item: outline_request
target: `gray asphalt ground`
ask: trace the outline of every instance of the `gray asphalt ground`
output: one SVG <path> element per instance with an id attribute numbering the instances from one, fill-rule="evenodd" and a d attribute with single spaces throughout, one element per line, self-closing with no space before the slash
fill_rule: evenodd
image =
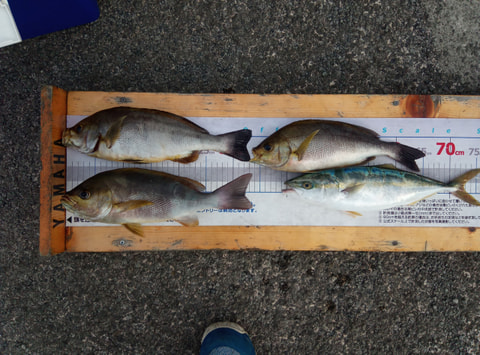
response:
<path id="1" fill-rule="evenodd" d="M 0 50 L 0 354 L 66 354 L 89 353 L 116 354 L 198 354 L 202 332 L 211 322 L 225 320 L 238 322 L 250 333 L 259 354 L 463 354 L 480 352 L 480 255 L 476 253 L 361 253 L 339 252 L 185 251 L 39 256 L 40 90 L 47 83 L 68 90 L 84 90 L 201 93 L 346 93 L 457 94 L 480 95 L 480 3 L 476 1 L 289 1 L 99 1 L 101 18 L 94 23 L 42 36 Z"/>

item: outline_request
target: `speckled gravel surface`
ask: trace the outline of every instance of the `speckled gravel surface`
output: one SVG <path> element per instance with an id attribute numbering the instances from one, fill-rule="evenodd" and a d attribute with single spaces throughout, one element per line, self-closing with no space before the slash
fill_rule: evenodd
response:
<path id="1" fill-rule="evenodd" d="M 0 50 L 0 274 L 0 354 L 70 354 L 81 353 L 132 354 L 198 354 L 201 332 L 213 321 L 226 320 L 239 322 L 251 335 L 259 354 L 381 354 L 394 353 L 425 354 L 480 353 L 480 257 L 478 253 L 387 253 L 219 251 L 171 251 L 142 253 L 82 254 L 42 257 L 38 256 L 40 144 L 39 118 L 41 86 L 51 84 L 70 90 L 170 92 L 303 93 L 368 93 L 457 94 L 480 95 L 480 3 L 469 1 L 275 1 L 99 1 L 101 16 L 97 22 L 32 39 Z"/>

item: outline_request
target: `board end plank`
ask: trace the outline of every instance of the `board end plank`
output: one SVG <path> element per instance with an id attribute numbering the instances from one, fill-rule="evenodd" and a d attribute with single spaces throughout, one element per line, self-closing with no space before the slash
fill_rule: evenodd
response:
<path id="1" fill-rule="evenodd" d="M 40 236 L 39 243 L 40 255 L 44 256 L 57 254 L 65 251 L 65 212 L 60 203 L 60 199 L 65 191 L 66 155 L 66 150 L 61 144 L 61 140 L 62 132 L 65 127 L 67 110 L 67 92 L 59 88 L 52 86 L 45 86 L 41 92 L 41 157 L 42 167 L 40 175 Z"/>

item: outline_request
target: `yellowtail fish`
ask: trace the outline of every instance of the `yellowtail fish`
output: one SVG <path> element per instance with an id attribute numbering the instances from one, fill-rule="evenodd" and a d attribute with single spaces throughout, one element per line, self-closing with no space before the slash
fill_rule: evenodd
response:
<path id="1" fill-rule="evenodd" d="M 137 163 L 149 163 L 170 160 L 182 163 L 189 163 L 198 159 L 201 150 L 210 150 L 220 152 L 242 161 L 248 161 L 250 156 L 246 146 L 251 137 L 251 130 L 245 129 L 220 135 L 211 135 L 204 129 L 183 117 L 170 113 L 158 110 L 126 107 L 117 107 L 100 111 L 84 119 L 72 127 L 67 129 L 63 132 L 62 141 L 63 145 L 94 157 L 108 160 Z"/>
<path id="2" fill-rule="evenodd" d="M 249 209 L 253 205 L 244 195 L 252 175 L 246 174 L 238 178 L 210 193 L 204 192 L 205 188 L 201 183 L 187 178 L 176 176 L 161 172 L 134 168 L 123 168 L 100 173 L 88 179 L 67 193 L 61 198 L 61 202 L 65 209 L 80 217 L 90 221 L 115 224 L 121 224 L 137 235 L 144 236 L 141 224 L 159 222 L 167 220 L 174 220 L 185 226 L 196 226 L 199 222 L 196 212 L 206 208 L 231 209 Z"/>
<path id="3" fill-rule="evenodd" d="M 441 192 L 448 192 L 468 203 L 480 207 L 480 203 L 473 196 L 466 192 L 464 187 L 465 183 L 480 173 L 480 169 L 475 169 L 467 172 L 448 183 L 438 181 L 410 172 L 380 166 L 367 167 L 361 166 L 326 170 L 302 175 L 286 182 L 287 186 L 295 191 L 304 198 L 321 204 L 330 209 L 345 211 L 358 215 L 363 211 L 380 210 L 402 205 L 410 205 Z"/>
<path id="4" fill-rule="evenodd" d="M 293 172 L 306 172 L 337 167 L 342 167 L 362 164 L 379 156 L 387 156 L 399 162 L 414 171 L 420 171 L 415 160 L 425 156 L 423 152 L 417 149 L 398 143 L 381 141 L 377 133 L 371 130 L 358 126 L 341 122 L 322 120 L 302 120 L 290 124 L 277 131 L 268 137 L 253 150 L 254 158 L 250 161 L 278 170 Z"/>

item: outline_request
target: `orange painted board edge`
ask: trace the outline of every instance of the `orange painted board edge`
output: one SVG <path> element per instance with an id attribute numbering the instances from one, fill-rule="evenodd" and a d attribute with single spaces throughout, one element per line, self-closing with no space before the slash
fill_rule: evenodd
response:
<path id="1" fill-rule="evenodd" d="M 480 118 L 480 96 L 442 95 L 377 95 L 327 94 L 303 95 L 281 94 L 188 94 L 166 93 L 112 92 L 92 92 L 70 91 L 68 97 L 68 115 L 89 115 L 99 110 L 117 106 L 146 107 L 168 111 L 184 116 L 213 117 L 296 117 L 300 118 L 319 117 L 355 117 L 390 118 L 407 117 L 448 118 Z"/>
<path id="2" fill-rule="evenodd" d="M 53 255 L 65 251 L 65 212 L 61 206 L 60 202 L 60 198 L 65 189 L 65 171 L 66 157 L 65 148 L 60 145 L 62 132 L 65 127 L 67 110 L 67 92 L 59 88 L 51 86 L 45 86 L 41 92 L 41 116 L 40 120 L 41 128 L 41 156 L 42 168 L 40 174 L 40 226 L 39 249 L 41 255 Z"/>
<path id="3" fill-rule="evenodd" d="M 434 251 L 473 251 L 480 250 L 480 234 L 476 228 L 436 227 L 400 227 L 396 228 L 384 227 L 354 227 L 332 226 L 325 227 L 309 226 L 203 226 L 194 227 L 172 226 L 144 226 L 145 238 L 134 235 L 121 226 L 107 227 L 75 227 L 67 228 L 67 252 L 113 252 L 159 250 L 207 250 L 214 249 L 237 250 L 287 250 L 310 251 L 378 251 L 400 252 L 413 251 L 419 252 Z"/>

